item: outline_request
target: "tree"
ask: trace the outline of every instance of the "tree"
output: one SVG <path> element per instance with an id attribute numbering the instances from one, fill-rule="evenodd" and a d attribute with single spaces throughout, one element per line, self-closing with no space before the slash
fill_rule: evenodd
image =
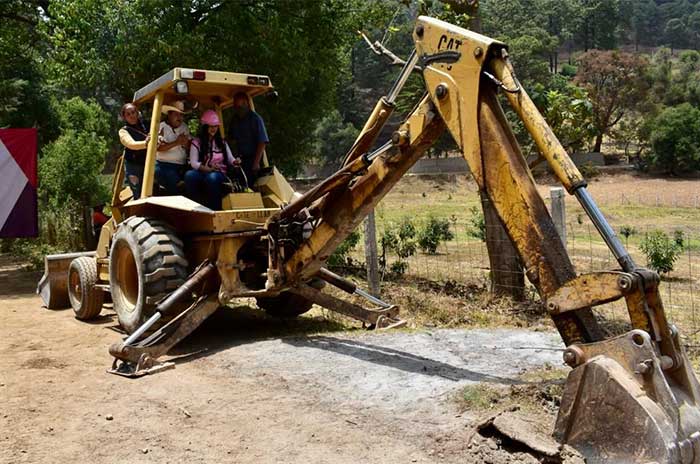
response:
<path id="1" fill-rule="evenodd" d="M 320 121 L 314 132 L 314 137 L 313 152 L 318 161 L 325 167 L 332 171 L 339 168 L 344 157 L 356 139 L 360 131 L 351 123 L 344 123 L 340 114 L 337 110 L 334 110 Z"/>
<path id="2" fill-rule="evenodd" d="M 581 56 L 578 63 L 579 67 L 575 82 L 585 88 L 593 105 L 594 121 L 596 132 L 594 151 L 600 152 L 604 136 L 624 117 L 626 113 L 635 109 L 643 102 L 648 92 L 649 87 L 645 74 L 647 63 L 646 59 L 638 55 L 617 51 L 609 51 L 591 50 Z"/>
<path id="3" fill-rule="evenodd" d="M 39 174 L 41 179 L 40 190 L 42 202 L 51 209 L 79 211 L 85 206 L 93 206 L 107 199 L 108 191 L 101 177 L 107 148 L 106 135 L 109 128 L 109 117 L 94 100 L 84 101 L 77 96 L 71 99 L 54 103 L 58 117 L 61 134 L 56 140 L 46 145 L 43 149 L 39 164 Z"/>
<path id="4" fill-rule="evenodd" d="M 50 4 L 51 19 L 42 27 L 51 45 L 49 69 L 53 82 L 72 94 L 93 97 L 114 113 L 121 102 L 130 100 L 134 91 L 176 66 L 269 74 L 281 97 L 277 105 L 259 105 L 258 110 L 266 120 L 271 141 L 269 153 L 274 163 L 292 173 L 310 156 L 315 124 L 335 105 L 339 78 L 349 64 L 349 49 L 356 39 L 355 31 L 371 23 L 384 7 L 384 3 L 368 3 L 358 0 L 322 0 L 310 2 L 294 2 L 278 0 L 227 2 L 207 0 L 142 0 L 111 2 L 96 0 L 67 0 Z"/>
<path id="5" fill-rule="evenodd" d="M 684 42 L 685 44 L 688 34 L 685 25 L 681 19 L 677 18 L 673 18 L 667 22 L 664 31 L 664 33 L 671 46 L 671 51 L 673 55 L 674 48 L 681 46 Z"/>
<path id="6" fill-rule="evenodd" d="M 655 120 L 653 124 L 650 137 L 652 148 L 648 161 L 652 166 L 674 174 L 700 169 L 700 110 L 687 103 L 665 109 Z"/>

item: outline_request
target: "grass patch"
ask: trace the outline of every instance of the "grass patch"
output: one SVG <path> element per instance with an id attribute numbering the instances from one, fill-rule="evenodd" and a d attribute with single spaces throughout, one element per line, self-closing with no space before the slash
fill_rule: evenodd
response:
<path id="1" fill-rule="evenodd" d="M 503 410 L 516 407 L 523 411 L 538 414 L 543 412 L 553 414 L 558 410 L 560 404 L 564 386 L 569 369 L 555 368 L 547 363 L 541 368 L 527 371 L 520 375 L 517 383 L 510 385 L 498 385 L 482 383 L 465 386 L 457 395 L 458 408 L 463 412 L 468 411 L 477 414 L 496 409 Z"/>

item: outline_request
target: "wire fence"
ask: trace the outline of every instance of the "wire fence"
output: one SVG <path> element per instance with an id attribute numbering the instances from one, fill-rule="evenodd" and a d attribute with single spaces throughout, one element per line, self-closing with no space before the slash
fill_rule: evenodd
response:
<path id="1" fill-rule="evenodd" d="M 700 259 L 700 224 L 693 219 L 700 205 L 697 195 L 683 197 L 660 193 L 646 197 L 630 195 L 621 196 L 615 201 L 607 200 L 607 208 L 614 207 L 609 219 L 613 227 L 637 264 L 650 267 L 649 257 L 641 249 L 646 237 L 660 231 L 664 233 L 676 256 L 671 271 L 662 274 L 660 290 L 666 312 L 671 322 L 677 325 L 688 346 L 700 345 L 700 287 L 699 283 Z M 403 276 L 434 281 L 455 281 L 489 287 L 491 267 L 485 239 L 485 226 L 478 217 L 452 216 L 440 220 L 449 225 L 449 238 L 440 242 L 434 250 L 427 250 L 418 243 L 421 233 L 436 219 L 430 210 L 407 218 L 389 220 L 378 217 L 376 233 L 383 276 L 392 271 L 399 271 Z M 592 224 L 571 198 L 567 198 L 566 231 L 566 250 L 578 274 L 619 268 L 617 262 Z M 618 333 L 628 328 L 622 321 L 628 320 L 624 299 L 597 308 L 596 312 L 609 322 L 607 326 L 611 334 Z M 395 242 L 403 223 L 410 223 L 415 231 L 414 236 L 405 240 L 415 242 L 415 252 L 401 258 L 396 250 Z M 505 254 L 500 261 L 507 273 L 513 267 L 509 265 L 518 260 L 506 238 L 503 243 L 491 243 L 495 248 Z M 356 262 L 364 261 L 364 241 L 360 240 L 352 255 Z M 526 292 L 530 298 L 538 299 L 533 286 L 525 280 Z"/>

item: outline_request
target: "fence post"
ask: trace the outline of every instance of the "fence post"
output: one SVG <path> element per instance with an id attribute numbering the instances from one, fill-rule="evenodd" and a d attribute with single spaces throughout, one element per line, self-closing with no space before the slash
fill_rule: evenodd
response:
<path id="1" fill-rule="evenodd" d="M 376 297 L 380 297 L 379 273 L 378 264 L 378 252 L 376 236 L 376 227 L 374 211 L 371 211 L 367 217 L 365 223 L 365 253 L 367 272 L 367 278 L 369 289 L 369 293 Z"/>
<path id="2" fill-rule="evenodd" d="M 510 296 L 518 301 L 524 299 L 524 272 L 517 252 L 505 230 L 498 214 L 492 205 L 486 193 L 480 192 L 482 207 L 484 215 L 486 230 L 486 244 L 489 257 L 491 280 L 491 292 L 495 294 Z"/>
<path id="3" fill-rule="evenodd" d="M 567 243 L 566 230 L 565 199 L 565 192 L 563 188 L 559 187 L 550 187 L 551 215 L 556 229 L 565 247 Z"/>

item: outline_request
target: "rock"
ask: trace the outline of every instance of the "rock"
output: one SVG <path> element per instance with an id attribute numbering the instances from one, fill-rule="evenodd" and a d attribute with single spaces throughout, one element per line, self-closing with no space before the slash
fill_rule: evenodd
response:
<path id="1" fill-rule="evenodd" d="M 148 448 L 145 448 L 141 449 L 141 451 L 143 454 L 147 454 L 149 451 L 149 449 Z"/>
<path id="2" fill-rule="evenodd" d="M 109 414 L 105 416 L 105 418 L 107 421 L 111 421 L 113 420 L 113 416 L 110 414 Z"/>

